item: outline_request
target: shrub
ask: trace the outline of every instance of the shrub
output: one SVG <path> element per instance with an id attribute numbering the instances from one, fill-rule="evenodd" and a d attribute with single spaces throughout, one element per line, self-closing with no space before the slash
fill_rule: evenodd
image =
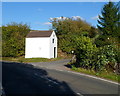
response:
<path id="1" fill-rule="evenodd" d="M 74 35 L 70 34 L 72 35 L 67 36 L 69 35 L 64 35 L 60 37 L 59 38 L 59 47 L 62 51 L 68 53 L 66 54 L 71 54 L 71 52 L 75 50 L 76 46 L 76 42 L 78 37 L 79 39 L 79 35 Z"/>
<path id="2" fill-rule="evenodd" d="M 116 50 L 116 47 L 113 45 L 108 45 L 98 48 L 97 48 L 95 44 L 94 45 L 89 37 L 80 36 L 82 37 L 77 38 L 79 37 L 76 38 L 76 44 L 75 42 L 76 48 L 76 52 L 75 50 L 76 56 L 76 61 L 75 66 L 77 67 L 81 67 L 87 69 L 92 69 L 96 71 L 101 71 L 105 69 L 107 64 L 112 64 L 113 67 L 115 63 L 119 60 L 119 56 L 117 55 L 119 55 L 118 51 L 114 51 Z"/>
<path id="3" fill-rule="evenodd" d="M 2 26 L 2 56 L 7 57 L 15 57 L 24 55 L 25 51 L 24 53 L 25 49 L 25 38 L 28 33 L 30 30 L 28 25 L 24 24 L 10 23 L 12 24 L 5 25 L 7 26 Z"/>
<path id="4" fill-rule="evenodd" d="M 109 66 L 114 67 L 114 64 L 117 62 L 116 57 L 117 55 L 115 50 L 115 46 L 111 45 L 107 45 L 103 47 L 100 47 L 98 52 L 96 54 L 94 60 L 94 69 L 97 71 L 101 71 L 105 69 L 107 64 L 107 66 L 111 65 Z"/>
<path id="5" fill-rule="evenodd" d="M 90 38 L 88 37 L 82 36 L 76 39 L 76 52 L 75 50 L 76 58 L 76 67 L 81 67 L 89 69 L 91 69 L 93 66 L 92 61 L 93 63 L 95 53 L 96 53 L 98 49 L 97 48 L 95 45 L 95 44 L 92 43 Z"/>

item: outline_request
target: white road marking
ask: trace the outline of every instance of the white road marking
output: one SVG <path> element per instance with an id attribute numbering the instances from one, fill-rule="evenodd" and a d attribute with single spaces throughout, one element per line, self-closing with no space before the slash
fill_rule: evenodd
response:
<path id="1" fill-rule="evenodd" d="M 45 79 L 53 83 L 58 85 L 59 83 L 56 82 L 46 77 Z"/>
<path id="2" fill-rule="evenodd" d="M 76 72 L 63 70 L 57 69 L 47 67 L 43 67 L 47 69 L 52 69 L 58 71 L 68 72 L 71 73 L 80 75 L 92 78 L 100 80 L 111 83 L 115 84 L 120 85 L 120 83 L 119 83 L 112 81 L 101 78 L 90 75 L 84 74 L 85 73 L 80 73 Z M 39 67 L 41 67 L 40 65 Z"/>
<path id="3" fill-rule="evenodd" d="M 67 72 L 80 75 L 92 78 L 104 81 L 115 84 L 120 85 L 120 83 L 119 83 L 112 81 L 104 79 L 97 77 L 85 74 L 76 72 L 71 71 L 67 71 Z"/>
<path id="4" fill-rule="evenodd" d="M 83 96 L 83 95 L 79 93 L 75 93 L 78 95 Z"/>
<path id="5" fill-rule="evenodd" d="M 112 81 L 104 79 L 97 77 L 85 74 L 76 72 L 70 71 L 68 71 L 56 69 L 54 70 L 67 72 L 71 73 L 84 76 L 96 79 L 104 81 L 115 84 L 120 85 L 120 83 L 119 83 Z"/>
<path id="6" fill-rule="evenodd" d="M 58 85 L 60 84 L 44 76 L 40 76 L 39 74 L 35 73 L 33 74 L 41 78 L 45 79 L 50 82 L 54 83 L 54 84 Z"/>
<path id="7" fill-rule="evenodd" d="M 59 85 L 59 83 L 55 82 L 52 83 Z"/>

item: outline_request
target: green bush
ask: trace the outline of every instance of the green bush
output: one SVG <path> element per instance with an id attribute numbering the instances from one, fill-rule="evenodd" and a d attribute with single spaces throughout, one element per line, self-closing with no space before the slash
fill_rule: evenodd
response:
<path id="1" fill-rule="evenodd" d="M 116 57 L 117 55 L 116 51 L 115 50 L 115 46 L 111 45 L 107 45 L 103 47 L 100 47 L 98 52 L 96 54 L 94 60 L 94 69 L 97 71 L 101 71 L 105 69 L 106 65 L 110 64 L 114 64 L 110 66 L 114 66 L 114 65 L 117 61 Z"/>
<path id="2" fill-rule="evenodd" d="M 95 53 L 98 51 L 98 50 L 95 44 L 92 43 L 90 38 L 88 37 L 82 36 L 76 39 L 76 44 L 75 42 L 76 46 L 76 52 L 75 50 L 76 58 L 76 67 L 82 67 L 87 69 L 91 69 L 93 66 L 92 61 L 93 63 Z"/>
<path id="3" fill-rule="evenodd" d="M 10 23 L 12 24 L 5 25 L 7 26 L 2 26 L 2 56 L 5 57 L 15 57 L 24 55 L 25 51 L 25 38 L 28 33 L 30 30 L 28 25 L 24 24 Z"/>
<path id="4" fill-rule="evenodd" d="M 120 47 L 119 46 L 115 46 L 114 49 L 116 62 L 119 63 L 120 63 Z"/>
<path id="5" fill-rule="evenodd" d="M 59 40 L 59 47 L 62 51 L 67 53 L 70 54 L 71 54 L 71 52 L 75 50 L 76 42 L 75 44 L 76 41 L 76 37 L 77 39 L 78 35 L 68 35 L 70 36 L 66 35 L 64 35 L 60 37 Z"/>
<path id="6" fill-rule="evenodd" d="M 88 37 L 80 36 L 82 37 L 77 38 L 79 37 L 76 38 L 76 44 L 75 42 L 76 48 L 76 52 L 75 50 L 76 56 L 76 61 L 75 66 L 77 67 L 81 67 L 87 69 L 91 69 L 97 71 L 101 71 L 105 69 L 106 65 L 110 63 L 114 65 L 119 60 L 119 56 L 117 55 L 119 55 L 118 51 L 114 51 L 116 50 L 116 47 L 112 45 L 107 45 L 103 47 L 97 48 L 95 44 L 92 43 L 90 38 Z"/>
<path id="7" fill-rule="evenodd" d="M 76 37 L 81 36 L 86 36 L 86 37 L 88 36 L 92 38 L 96 36 L 97 32 L 97 29 L 91 26 L 91 25 L 84 21 L 79 18 L 77 19 L 71 18 L 67 18 L 65 19 L 62 15 L 61 19 L 62 18 L 60 21 L 58 18 L 54 18 L 51 20 L 52 26 L 52 27 L 55 31 L 57 35 L 58 39 L 58 46 L 62 51 L 67 53 L 70 54 L 71 54 L 71 51 L 74 50 L 75 50 L 74 46 L 75 48 Z"/>

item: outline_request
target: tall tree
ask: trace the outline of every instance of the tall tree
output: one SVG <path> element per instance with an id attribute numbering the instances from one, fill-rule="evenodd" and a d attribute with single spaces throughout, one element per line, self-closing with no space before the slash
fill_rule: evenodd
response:
<path id="1" fill-rule="evenodd" d="M 113 35 L 114 37 L 116 31 L 117 33 L 118 30 L 118 24 L 120 21 L 119 14 L 118 16 L 119 12 L 119 6 L 116 5 L 112 2 L 107 3 L 109 4 L 105 4 L 102 10 L 102 16 L 99 15 L 99 18 L 98 23 L 100 24 L 97 25 L 98 29 L 102 32 L 103 35 Z"/>
<path id="2" fill-rule="evenodd" d="M 119 37 L 120 39 L 120 29 L 119 31 L 120 17 L 119 2 L 116 4 L 112 2 L 110 2 L 104 5 L 102 10 L 101 12 L 101 16 L 99 15 L 98 25 L 97 26 L 101 35 L 97 38 L 95 42 L 97 46 L 102 46 L 111 44 L 120 42 Z"/>

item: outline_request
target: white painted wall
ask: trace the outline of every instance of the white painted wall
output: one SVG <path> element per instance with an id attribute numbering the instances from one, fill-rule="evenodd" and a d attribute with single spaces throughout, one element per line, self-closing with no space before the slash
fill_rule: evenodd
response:
<path id="1" fill-rule="evenodd" d="M 50 57 L 53 58 L 54 58 L 54 47 L 56 47 L 56 54 L 55 52 L 56 56 L 55 58 L 57 58 L 57 38 L 55 32 L 53 32 L 50 37 Z M 54 42 L 53 44 L 53 40 L 54 38 Z"/>
<path id="2" fill-rule="evenodd" d="M 35 37 L 37 38 L 26 38 L 26 42 L 25 53 L 25 58 L 35 58 L 39 57 L 44 58 L 50 58 L 50 42 L 49 44 L 50 38 L 49 37 L 39 38 Z"/>
<path id="3" fill-rule="evenodd" d="M 54 47 L 56 47 L 56 55 L 55 59 L 57 56 L 57 38 L 55 34 L 55 32 L 53 32 L 50 37 L 38 37 L 30 38 L 26 38 L 25 45 L 25 58 L 54 58 Z M 54 39 L 54 44 L 52 40 Z"/>

